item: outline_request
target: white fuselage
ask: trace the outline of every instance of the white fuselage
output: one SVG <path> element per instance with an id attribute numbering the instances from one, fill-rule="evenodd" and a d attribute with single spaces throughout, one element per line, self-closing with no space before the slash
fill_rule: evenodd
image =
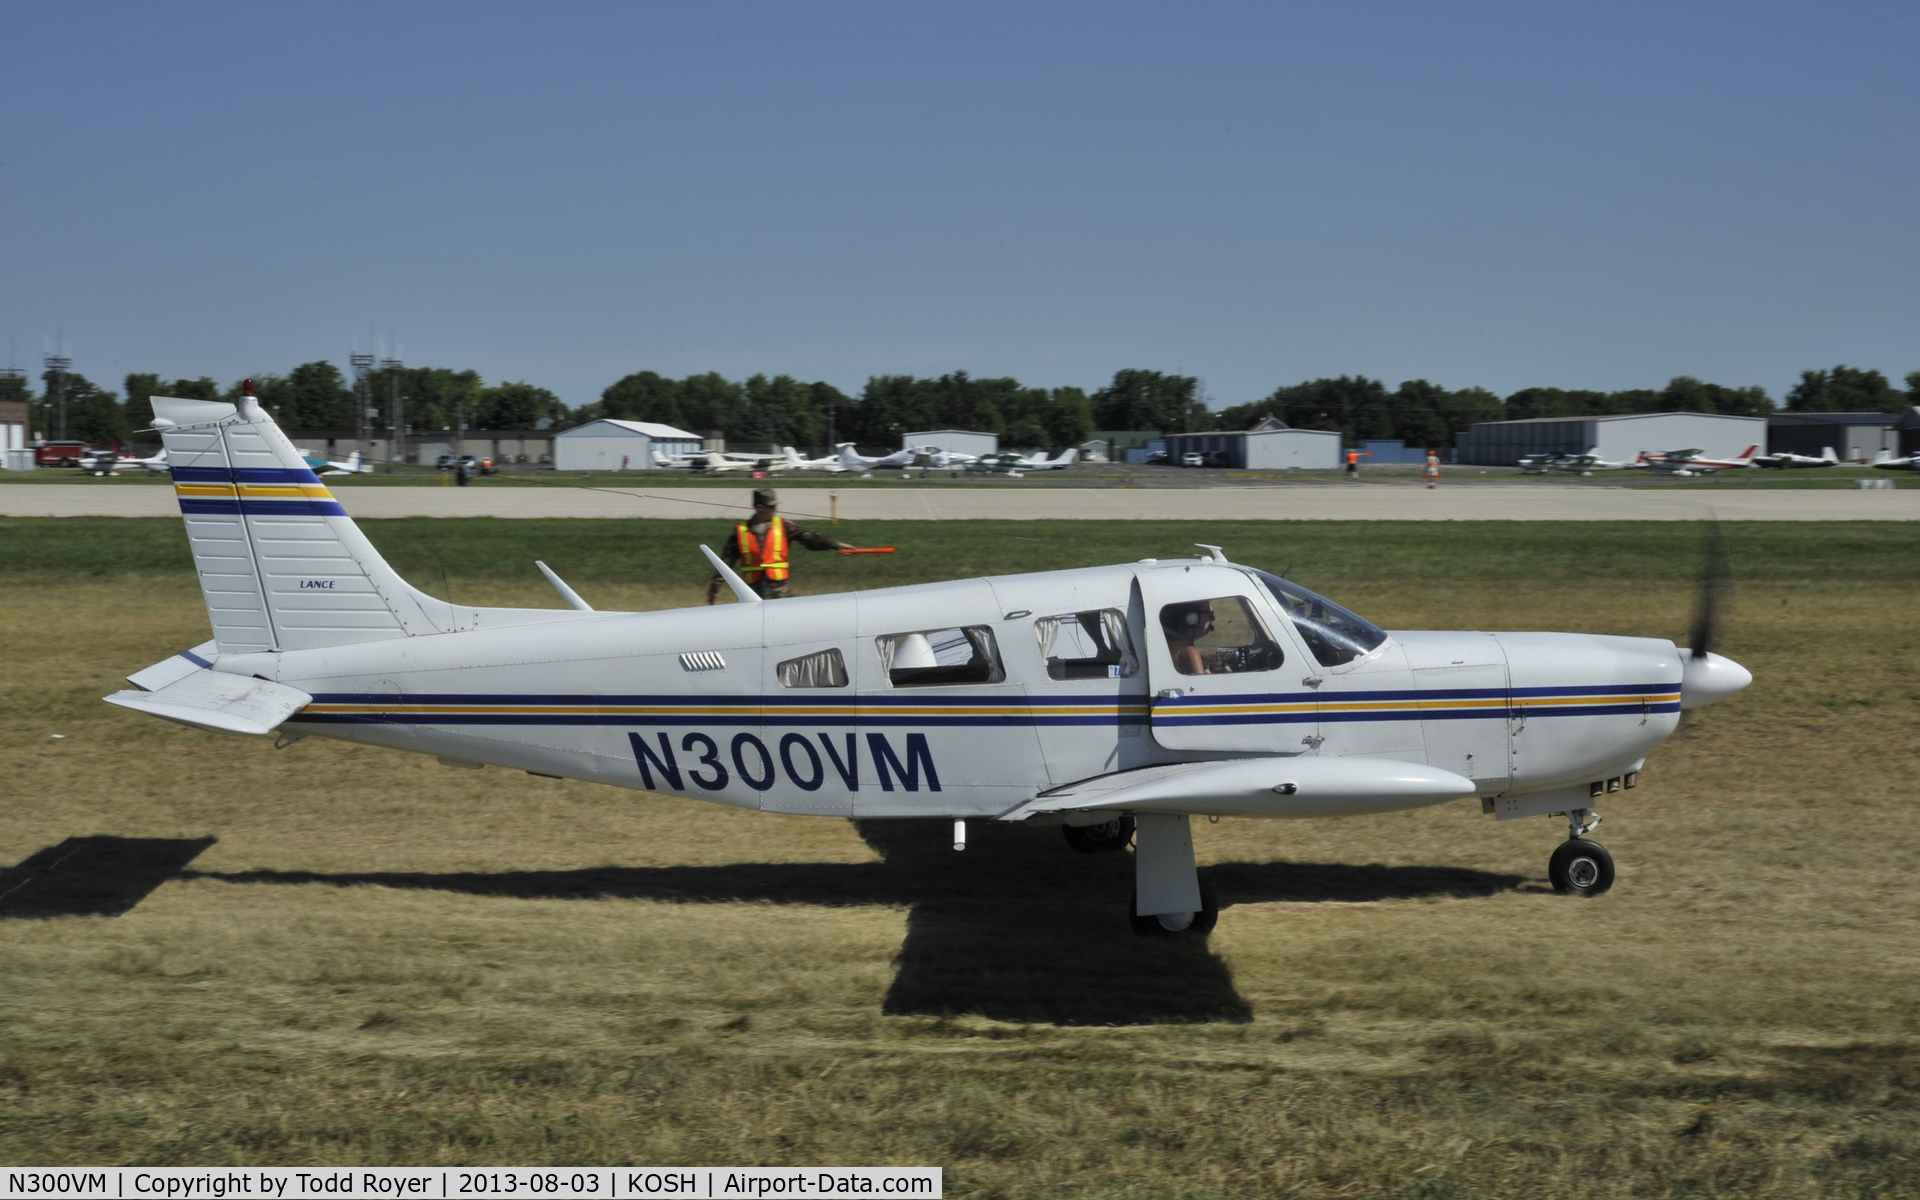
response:
<path id="1" fill-rule="evenodd" d="M 524 610 L 496 629 L 481 609 L 476 629 L 220 659 L 220 671 L 260 675 L 312 694 L 314 701 L 285 725 L 294 731 L 772 811 L 861 817 L 1001 815 L 1050 787 L 1152 764 L 1273 755 L 1365 756 L 1431 764 L 1470 778 L 1483 796 L 1551 791 L 1632 770 L 1676 725 L 1682 660 L 1669 641 L 1578 634 L 1402 632 L 1357 660 L 1324 667 L 1250 570 L 1190 560 L 1008 576 L 760 603 L 630 614 L 554 612 L 551 624 Z M 1277 667 L 1240 673 L 1180 674 L 1154 616 L 1169 601 L 1241 596 L 1283 651 Z M 898 687 L 882 662 L 882 641 L 916 631 L 987 629 L 1004 677 L 996 681 Z M 1098 667 L 1106 677 L 1059 678 L 1039 652 L 1038 621 L 1106 609 L 1124 615 L 1132 669 Z M 786 687 L 780 665 L 837 649 L 845 659 L 845 686 Z M 1267 816 L 1328 815 L 1292 809 L 1278 796 Z"/>

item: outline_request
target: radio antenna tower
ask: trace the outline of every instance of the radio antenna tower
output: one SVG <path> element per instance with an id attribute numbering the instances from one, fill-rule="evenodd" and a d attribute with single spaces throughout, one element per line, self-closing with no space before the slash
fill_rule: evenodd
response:
<path id="1" fill-rule="evenodd" d="M 27 400 L 30 394 L 25 372 L 17 366 L 17 344 L 14 338 L 9 337 L 9 365 L 0 371 L 0 395 L 10 399 Z M 0 427 L 0 448 L 11 450 L 24 448 L 31 435 L 31 431 L 25 422 L 19 427 L 20 441 L 16 446 L 12 439 L 14 426 L 8 424 Z"/>
<path id="2" fill-rule="evenodd" d="M 379 362 L 380 368 L 388 373 L 389 391 L 388 421 L 391 433 L 389 456 L 390 468 L 395 463 L 404 465 L 407 461 L 407 430 L 404 411 L 404 397 L 400 391 L 400 372 L 404 366 L 395 334 L 389 330 L 389 354 Z"/>
<path id="3" fill-rule="evenodd" d="M 53 350 L 44 354 L 44 365 L 48 375 L 48 410 L 52 418 L 53 431 L 50 440 L 67 440 L 67 410 L 65 393 L 66 377 L 71 367 L 71 358 L 64 352 L 64 335 L 62 329 L 57 336 Z"/>
<path id="4" fill-rule="evenodd" d="M 371 393 L 372 382 L 370 376 L 376 361 L 375 349 L 377 338 L 370 326 L 369 351 L 362 353 L 355 348 L 350 351 L 350 361 L 353 373 L 356 413 L 356 447 L 365 462 L 371 463 L 371 444 L 373 429 L 372 398 Z"/>

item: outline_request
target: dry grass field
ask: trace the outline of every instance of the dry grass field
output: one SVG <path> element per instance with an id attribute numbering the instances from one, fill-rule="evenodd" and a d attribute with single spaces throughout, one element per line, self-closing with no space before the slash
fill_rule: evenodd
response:
<path id="1" fill-rule="evenodd" d="M 1637 792 L 1609 798 L 1600 835 L 1621 864 L 1615 891 L 1589 902 L 1553 895 L 1543 877 L 1563 822 L 1493 822 L 1470 804 L 1354 821 L 1198 823 L 1201 862 L 1224 907 L 1206 944 L 1141 943 L 1126 930 L 1127 858 L 1073 855 L 1054 831 L 983 829 L 956 855 L 936 822 L 868 824 L 768 816 L 308 739 L 286 750 L 153 722 L 98 702 L 127 673 L 207 636 L 178 525 L 151 520 L 0 523 L 0 581 L 11 647 L 0 697 L 0 1161 L 9 1164 L 912 1164 L 944 1166 L 950 1196 L 1908 1196 L 1920 1194 L 1920 839 L 1913 834 L 1920 682 L 1914 615 L 1920 531 L 1899 525 L 1728 527 L 1738 589 L 1722 647 L 1759 680 L 1655 755 Z M 1683 636 L 1699 531 L 1670 525 L 1056 526 L 1034 523 L 861 530 L 903 547 L 895 561 L 803 559 L 810 590 L 1179 553 L 1201 537 L 1330 592 L 1390 627 L 1552 628 Z M 368 532 L 416 582 L 464 602 L 555 603 L 526 561 L 543 556 L 600 607 L 692 603 L 704 582 L 688 545 L 716 534 L 701 522 L 369 522 Z"/>

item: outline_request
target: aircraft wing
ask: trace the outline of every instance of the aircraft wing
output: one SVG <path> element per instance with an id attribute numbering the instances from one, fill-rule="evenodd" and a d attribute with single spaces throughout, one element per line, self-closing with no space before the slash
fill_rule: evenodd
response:
<path id="1" fill-rule="evenodd" d="M 109 703 L 160 718 L 208 730 L 264 736 L 313 700 L 311 695 L 280 683 L 198 667 L 155 690 L 124 690 L 103 698 Z"/>
<path id="2" fill-rule="evenodd" d="M 1159 765 L 1099 776 L 1047 791 L 1000 817 L 1004 820 L 1022 820 L 1042 814 L 1088 811 L 1127 811 L 1285 817 L 1335 816 L 1417 807 L 1476 795 L 1476 785 L 1465 777 L 1424 764 L 1368 757 L 1285 756 Z"/>

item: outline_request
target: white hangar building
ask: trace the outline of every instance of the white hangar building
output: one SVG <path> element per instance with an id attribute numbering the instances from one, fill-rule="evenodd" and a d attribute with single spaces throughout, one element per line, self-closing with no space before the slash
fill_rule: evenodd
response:
<path id="1" fill-rule="evenodd" d="M 1606 461 L 1633 461 L 1642 451 L 1657 452 L 1694 448 L 1709 457 L 1736 457 L 1753 445 L 1762 453 L 1768 452 L 1767 418 L 1692 412 L 1658 412 L 1609 416 L 1553 417 L 1476 423 L 1456 440 L 1455 463 L 1512 466 L 1525 455 L 1561 453 L 1579 454 L 1594 450 Z"/>
<path id="2" fill-rule="evenodd" d="M 1164 441 L 1171 465 L 1180 465 L 1185 454 L 1199 452 L 1217 464 L 1240 469 L 1284 469 L 1335 470 L 1341 466 L 1341 433 L 1293 428 L 1268 415 L 1246 431 L 1167 434 Z"/>
<path id="3" fill-rule="evenodd" d="M 984 432 L 944 429 L 903 433 L 902 438 L 902 449 L 914 449 L 930 446 L 949 452 L 983 457 L 999 453 L 999 439 L 997 434 Z"/>
<path id="4" fill-rule="evenodd" d="M 553 438 L 554 467 L 564 471 L 609 470 L 656 470 L 652 455 L 655 450 L 669 457 L 698 453 L 703 447 L 698 435 L 660 423 L 604 418 L 555 434 Z"/>

